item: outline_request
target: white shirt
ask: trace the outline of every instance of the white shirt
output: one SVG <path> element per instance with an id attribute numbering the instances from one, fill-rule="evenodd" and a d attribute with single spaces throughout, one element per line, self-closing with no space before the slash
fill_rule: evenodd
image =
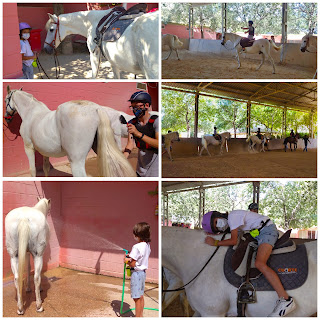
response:
<path id="1" fill-rule="evenodd" d="M 145 242 L 139 242 L 133 246 L 131 251 L 129 255 L 129 257 L 135 260 L 136 262 L 134 269 L 138 271 L 142 271 L 148 269 L 148 261 L 151 251 L 150 244 Z"/>
<path id="2" fill-rule="evenodd" d="M 261 227 L 263 222 L 270 218 L 269 217 L 262 215 L 258 214 L 258 213 L 246 210 L 234 210 L 229 213 L 228 218 L 228 223 L 231 231 L 237 228 L 238 228 L 242 231 L 247 231 Z M 268 224 L 268 225 L 272 223 L 271 220 Z"/>
<path id="3" fill-rule="evenodd" d="M 28 40 L 20 40 L 21 51 L 20 53 L 27 57 L 29 56 L 33 56 L 34 55 Z M 24 60 L 22 61 L 24 65 L 30 66 L 32 65 L 33 59 L 28 59 L 30 60 Z"/>

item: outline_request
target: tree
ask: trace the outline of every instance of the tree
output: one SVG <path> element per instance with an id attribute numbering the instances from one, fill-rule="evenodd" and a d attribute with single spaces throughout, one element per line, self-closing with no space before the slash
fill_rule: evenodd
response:
<path id="1" fill-rule="evenodd" d="M 269 130 L 272 135 L 274 131 L 276 131 L 281 132 L 282 122 L 282 110 L 277 108 L 267 106 L 253 105 L 252 104 L 251 113 L 251 117 L 252 123 L 256 123 L 258 125 L 263 125 Z"/>

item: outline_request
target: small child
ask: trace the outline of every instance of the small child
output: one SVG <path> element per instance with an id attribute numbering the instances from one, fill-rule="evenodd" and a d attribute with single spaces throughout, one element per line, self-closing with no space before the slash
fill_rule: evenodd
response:
<path id="1" fill-rule="evenodd" d="M 36 59 L 36 55 L 33 52 L 30 45 L 28 40 L 30 37 L 30 33 L 31 29 L 30 25 L 24 22 L 20 22 L 22 23 L 19 23 L 20 37 L 20 42 L 22 58 L 22 63 L 23 78 L 26 79 L 33 79 L 34 77 L 33 68 L 32 64 L 34 59 Z"/>
<path id="2" fill-rule="evenodd" d="M 128 264 L 132 268 L 130 288 L 131 288 L 131 296 L 135 302 L 136 317 L 143 317 L 144 301 L 144 292 L 146 275 L 146 271 L 148 267 L 148 259 L 151 252 L 150 246 L 149 242 L 151 241 L 150 236 L 150 226 L 147 222 L 142 222 L 136 224 L 133 229 L 134 238 L 138 243 L 133 246 L 129 256 L 124 258 L 124 262 Z"/>

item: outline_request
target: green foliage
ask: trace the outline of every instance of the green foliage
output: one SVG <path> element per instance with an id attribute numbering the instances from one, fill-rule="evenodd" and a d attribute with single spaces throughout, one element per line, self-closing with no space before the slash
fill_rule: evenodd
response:
<path id="1" fill-rule="evenodd" d="M 253 3 L 227 3 L 227 28 L 229 32 L 237 32 L 242 31 L 241 27 L 247 27 L 248 20 L 253 20 L 256 30 L 256 34 L 281 34 L 282 16 L 282 3 L 266 3 L 257 2 Z M 297 34 L 307 32 L 317 27 L 317 3 L 288 3 L 288 33 Z M 221 3 L 211 3 L 209 4 L 194 8 L 194 22 L 196 27 L 200 27 L 201 24 L 215 31 L 221 31 Z M 179 23 L 187 26 L 189 22 L 189 3 L 168 3 L 162 3 L 162 20 L 165 24 L 170 23 Z M 199 20 L 202 15 L 203 21 Z"/>
<path id="2" fill-rule="evenodd" d="M 260 184 L 260 192 L 259 213 L 269 216 L 278 226 L 285 229 L 294 228 L 308 228 L 317 225 L 317 181 L 287 181 L 283 182 L 275 181 L 267 181 Z M 236 185 L 207 189 L 205 191 L 205 212 L 216 210 L 222 212 L 229 212 L 235 209 L 247 209 L 252 200 L 252 196 L 253 188 L 251 182 L 246 184 Z M 199 222 L 199 191 L 190 191 L 188 192 L 169 194 L 169 219 L 174 222 L 194 223 L 197 226 Z"/>

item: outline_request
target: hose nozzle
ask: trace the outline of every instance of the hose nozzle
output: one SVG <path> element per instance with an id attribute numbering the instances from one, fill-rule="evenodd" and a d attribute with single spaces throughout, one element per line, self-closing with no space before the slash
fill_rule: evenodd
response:
<path id="1" fill-rule="evenodd" d="M 125 249 L 122 250 L 125 251 L 126 255 L 130 252 L 129 251 Z"/>

